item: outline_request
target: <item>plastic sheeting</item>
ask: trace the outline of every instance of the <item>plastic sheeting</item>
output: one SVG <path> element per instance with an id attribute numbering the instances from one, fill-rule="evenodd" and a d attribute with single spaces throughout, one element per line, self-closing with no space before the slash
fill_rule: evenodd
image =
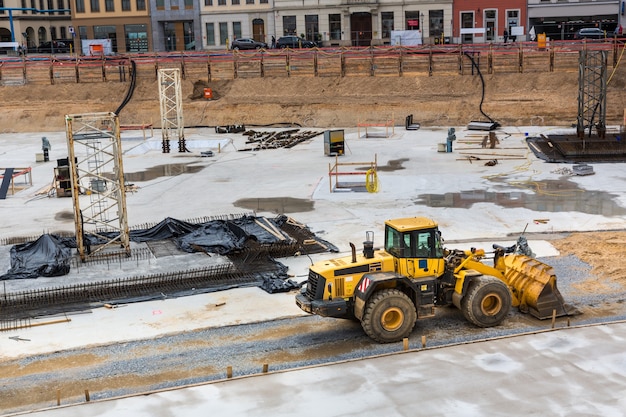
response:
<path id="1" fill-rule="evenodd" d="M 278 243 L 289 244 L 296 243 L 295 239 L 284 232 L 280 227 L 286 219 L 285 215 L 274 219 L 252 216 L 245 216 L 234 220 L 215 220 L 198 224 L 167 218 L 151 228 L 131 231 L 129 235 L 131 242 L 141 242 L 174 239 L 180 249 L 189 253 L 201 251 L 226 255 L 246 248 L 246 243 L 251 240 L 261 244 L 271 244 Z M 72 238 L 62 238 L 51 235 L 44 235 L 36 241 L 14 246 L 11 250 L 11 269 L 4 275 L 0 276 L 0 280 L 31 278 L 42 276 L 51 277 L 65 275 L 70 272 L 70 261 L 72 257 L 72 248 L 76 248 L 76 240 Z M 97 237 L 87 234 L 85 238 L 87 244 L 96 246 L 105 242 L 99 242 Z M 281 285 L 274 282 L 267 285 L 271 292 L 280 291 Z M 286 278 L 287 274 L 283 270 L 280 279 Z M 332 250 L 333 246 L 324 241 L 324 244 Z"/>
<path id="2" fill-rule="evenodd" d="M 53 235 L 45 234 L 35 241 L 13 246 L 10 251 L 11 261 L 11 269 L 4 275 L 0 277 L 1 280 L 12 279 L 36 278 L 40 276 L 49 277 L 61 276 L 69 273 L 72 254 L 71 240 L 62 239 Z"/>

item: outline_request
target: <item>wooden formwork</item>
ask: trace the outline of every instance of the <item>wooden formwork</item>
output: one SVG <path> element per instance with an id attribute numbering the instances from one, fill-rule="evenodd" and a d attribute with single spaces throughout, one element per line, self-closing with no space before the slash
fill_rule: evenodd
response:
<path id="1" fill-rule="evenodd" d="M 524 51 L 523 56 L 523 72 L 548 72 L 552 70 L 550 62 L 550 54 L 546 53 L 539 53 L 528 51 Z"/>
<path id="2" fill-rule="evenodd" d="M 343 74 L 342 67 L 342 59 L 341 55 L 337 54 L 325 54 L 321 53 L 318 55 L 317 66 L 317 75 L 320 77 L 339 77 Z"/>
<path id="3" fill-rule="evenodd" d="M 103 62 L 103 68 L 102 70 L 106 81 L 117 81 L 121 82 L 130 81 L 130 71 L 129 62 L 120 61 L 119 62 L 113 63 Z"/>
<path id="4" fill-rule="evenodd" d="M 192 80 L 202 80 L 209 81 L 209 66 L 207 60 L 201 60 L 187 61 L 186 59 L 184 66 L 185 78 Z"/>
<path id="5" fill-rule="evenodd" d="M 225 60 L 217 60 L 212 58 L 210 62 L 210 76 L 211 80 L 231 80 L 235 78 L 235 70 L 234 63 L 231 59 Z"/>
<path id="6" fill-rule="evenodd" d="M 288 74 L 287 60 L 285 56 L 281 55 L 268 55 L 264 57 L 263 65 L 264 75 L 266 77 L 286 77 Z"/>
<path id="7" fill-rule="evenodd" d="M 399 60 L 397 56 L 374 56 L 373 61 L 372 67 L 372 71 L 374 76 L 398 76 L 400 72 L 399 64 Z"/>
<path id="8" fill-rule="evenodd" d="M 96 61 L 97 62 L 82 63 L 77 66 L 78 74 L 78 82 L 82 83 L 86 83 L 101 82 L 105 80 L 105 75 L 103 66 L 102 62 Z"/>
<path id="9" fill-rule="evenodd" d="M 251 57 L 245 56 L 239 56 L 235 58 L 236 78 L 257 78 L 262 75 L 263 69 L 262 57 L 256 56 Z"/>
<path id="10" fill-rule="evenodd" d="M 459 53 L 450 53 L 448 54 L 433 54 L 431 58 L 432 73 L 439 75 L 457 75 L 460 73 L 459 62 Z"/>
<path id="11" fill-rule="evenodd" d="M 316 60 L 315 55 L 311 54 L 302 55 L 298 55 L 294 54 L 289 57 L 289 76 L 316 76 Z"/>
<path id="12" fill-rule="evenodd" d="M 157 63 L 156 59 L 143 59 L 140 61 L 135 61 L 136 65 L 135 69 L 137 78 L 151 79 L 156 80 L 158 76 L 157 69 Z"/>
<path id="13" fill-rule="evenodd" d="M 420 54 L 408 53 L 402 55 L 401 60 L 401 65 L 402 75 L 412 76 L 415 75 L 427 75 L 429 72 L 429 58 L 428 54 Z"/>
<path id="14" fill-rule="evenodd" d="M 490 65 L 488 69 L 489 73 L 516 73 L 520 72 L 520 56 L 518 50 L 514 50 L 510 52 L 494 54 L 495 53 L 489 53 L 488 60 L 490 60 Z"/>
<path id="15" fill-rule="evenodd" d="M 40 62 L 30 62 L 26 69 L 26 80 L 28 84 L 34 84 L 39 85 L 52 83 L 51 76 L 51 65 L 49 61 L 42 61 Z"/>
<path id="16" fill-rule="evenodd" d="M 354 56 L 349 57 L 351 58 L 344 57 L 344 76 L 371 76 L 371 58 L 368 56 L 362 56 L 358 57 Z"/>
<path id="17" fill-rule="evenodd" d="M 73 62 L 66 62 L 52 61 L 52 81 L 54 84 L 75 83 L 77 82 L 77 65 Z"/>
<path id="18" fill-rule="evenodd" d="M 563 71 L 563 72 L 578 71 L 578 61 L 579 51 L 571 51 L 569 52 L 561 51 L 554 54 L 553 62 L 554 70 Z"/>
<path id="19" fill-rule="evenodd" d="M 20 61 L 8 61 L 0 63 L 0 85 L 6 85 L 25 84 L 25 79 L 24 72 L 25 70 L 24 63 Z"/>

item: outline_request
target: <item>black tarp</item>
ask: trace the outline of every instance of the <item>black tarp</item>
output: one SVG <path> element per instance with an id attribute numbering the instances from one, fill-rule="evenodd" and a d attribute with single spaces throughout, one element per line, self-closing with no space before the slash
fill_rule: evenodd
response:
<path id="1" fill-rule="evenodd" d="M 13 246 L 10 251 L 11 261 L 11 267 L 5 275 L 0 276 L 0 280 L 15 279 L 36 278 L 40 276 L 49 277 L 61 276 L 69 273 L 70 269 L 70 260 L 72 256 L 71 250 L 71 241 L 59 238 L 53 235 L 45 234 L 35 241 Z"/>
<path id="2" fill-rule="evenodd" d="M 180 249 L 189 253 L 201 251 L 226 255 L 245 249 L 247 241 L 252 240 L 260 244 L 284 243 L 289 244 L 296 243 L 296 239 L 290 236 L 279 228 L 287 217 L 269 218 L 252 216 L 246 216 L 231 220 L 217 220 L 196 224 L 178 220 L 168 217 L 151 228 L 129 231 L 129 239 L 134 242 L 143 242 L 173 239 Z M 36 241 L 14 246 L 11 250 L 11 269 L 4 275 L 0 276 L 0 280 L 60 276 L 69 273 L 72 248 L 76 248 L 76 238 L 63 238 L 51 235 L 44 235 Z M 97 236 L 85 234 L 85 245 L 92 246 L 107 243 Z M 268 286 L 274 288 L 273 293 L 280 286 L 274 283 Z M 108 236 L 108 233 L 101 233 L 100 236 Z M 110 238 L 117 237 L 111 233 Z"/>

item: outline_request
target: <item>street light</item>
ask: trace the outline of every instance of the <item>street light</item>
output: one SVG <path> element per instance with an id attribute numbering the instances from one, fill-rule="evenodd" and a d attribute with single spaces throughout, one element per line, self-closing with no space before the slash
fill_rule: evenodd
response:
<path id="1" fill-rule="evenodd" d="M 420 25 L 420 30 L 422 38 L 422 44 L 424 44 L 424 14 L 423 11 L 420 15 L 421 22 Z"/>

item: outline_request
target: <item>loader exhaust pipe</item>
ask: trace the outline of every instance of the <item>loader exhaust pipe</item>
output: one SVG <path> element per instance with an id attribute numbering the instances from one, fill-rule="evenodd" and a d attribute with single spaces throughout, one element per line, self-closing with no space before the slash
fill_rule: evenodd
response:
<path id="1" fill-rule="evenodd" d="M 367 232 L 366 233 L 366 239 L 363 243 L 363 254 L 365 258 L 370 259 L 374 257 L 374 244 L 373 239 L 374 241 L 374 236 L 373 231 L 369 231 Z"/>
<path id="2" fill-rule="evenodd" d="M 351 248 L 352 259 L 352 263 L 356 263 L 357 262 L 356 255 L 356 249 L 355 245 L 351 242 L 349 242 L 349 244 Z"/>

